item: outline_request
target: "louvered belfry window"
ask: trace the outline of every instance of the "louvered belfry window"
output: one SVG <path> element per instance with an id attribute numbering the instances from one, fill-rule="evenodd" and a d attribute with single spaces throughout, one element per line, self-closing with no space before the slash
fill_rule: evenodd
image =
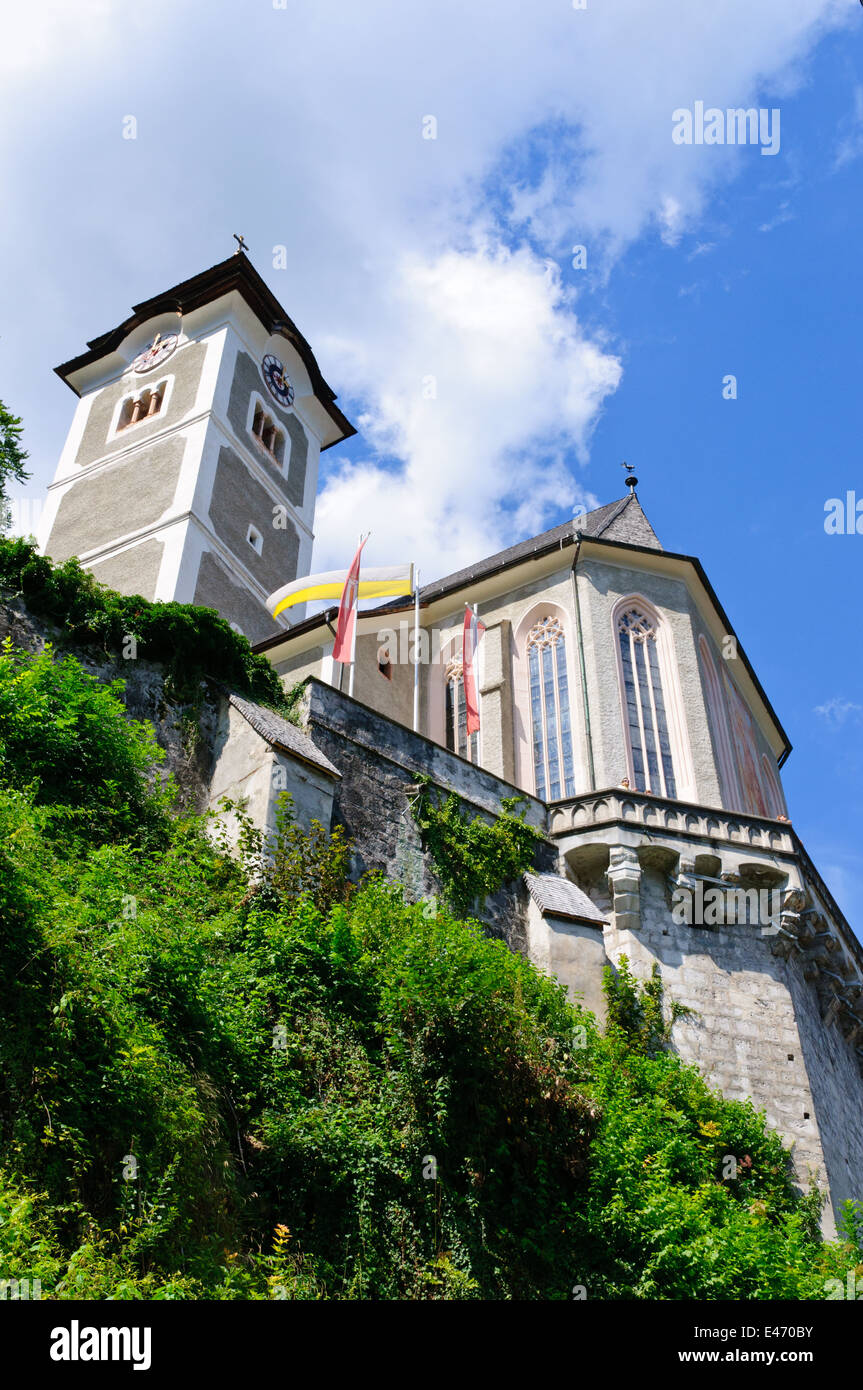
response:
<path id="1" fill-rule="evenodd" d="M 626 721 L 635 789 L 671 798 L 676 798 L 676 787 L 657 647 L 656 623 L 636 607 L 625 609 L 618 619 L 618 632 L 623 678 Z"/>
<path id="2" fill-rule="evenodd" d="M 565 639 L 563 627 L 558 617 L 546 616 L 536 623 L 528 634 L 527 641 L 533 760 L 536 794 L 541 800 L 553 800 L 575 795 L 575 783 Z"/>

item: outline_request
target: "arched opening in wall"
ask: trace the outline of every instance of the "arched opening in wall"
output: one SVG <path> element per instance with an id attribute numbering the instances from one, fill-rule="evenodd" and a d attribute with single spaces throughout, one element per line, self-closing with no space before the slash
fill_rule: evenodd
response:
<path id="1" fill-rule="evenodd" d="M 742 810 L 742 799 L 737 775 L 726 704 L 715 663 L 706 637 L 702 633 L 698 638 L 699 656 L 705 687 L 709 726 L 713 737 L 722 786 L 723 804 L 727 809 Z"/>
<path id="2" fill-rule="evenodd" d="M 544 603 L 534 607 L 521 621 L 516 633 L 515 670 L 515 725 L 516 755 L 520 784 L 541 799 L 551 801 L 577 795 L 577 786 L 568 664 L 570 652 L 567 617 L 559 605 Z"/>
<path id="3" fill-rule="evenodd" d="M 612 618 L 616 644 L 624 737 L 631 785 L 637 790 L 672 799 L 684 799 L 695 792 L 682 698 L 674 664 L 670 634 L 653 605 L 637 594 L 616 603 Z"/>
<path id="4" fill-rule="evenodd" d="M 285 451 L 285 436 L 283 431 L 279 429 L 274 419 L 264 408 L 260 401 L 255 401 L 251 424 L 251 433 L 256 442 L 264 449 L 266 453 L 280 465 L 283 464 Z"/>
<path id="5" fill-rule="evenodd" d="M 467 709 L 465 697 L 463 664 L 461 642 L 452 643 L 453 648 L 444 667 L 445 695 L 445 747 L 474 764 L 479 765 L 479 733 L 467 734 Z"/>
<path id="6" fill-rule="evenodd" d="M 768 804 L 768 814 L 774 819 L 787 814 L 785 801 L 777 771 L 766 755 L 762 755 L 762 767 L 764 775 L 764 781 Z"/>
<path id="7" fill-rule="evenodd" d="M 143 422 L 161 413 L 166 393 L 167 379 L 155 385 L 144 388 L 140 391 L 125 398 L 122 402 L 117 420 L 115 432 L 119 432 L 132 426 Z"/>
<path id="8" fill-rule="evenodd" d="M 729 727 L 735 754 L 735 762 L 741 794 L 740 807 L 742 811 L 765 817 L 769 815 L 766 793 L 759 765 L 759 755 L 754 725 L 748 706 L 727 672 L 723 670 L 722 675 L 727 707 L 729 714 Z"/>

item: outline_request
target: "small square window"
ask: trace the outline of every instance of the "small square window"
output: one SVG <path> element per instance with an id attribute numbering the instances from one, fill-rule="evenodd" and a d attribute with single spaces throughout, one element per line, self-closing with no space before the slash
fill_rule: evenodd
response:
<path id="1" fill-rule="evenodd" d="M 253 526 L 249 525 L 246 538 L 247 542 L 255 550 L 258 555 L 262 554 L 263 540 L 261 533 Z"/>

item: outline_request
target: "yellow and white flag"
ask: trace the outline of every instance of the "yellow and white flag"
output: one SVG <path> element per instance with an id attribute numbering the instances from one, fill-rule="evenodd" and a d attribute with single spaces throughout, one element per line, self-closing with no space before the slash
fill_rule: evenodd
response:
<path id="1" fill-rule="evenodd" d="M 275 619 L 293 605 L 318 600 L 341 600 L 348 573 L 347 568 L 299 578 L 272 593 L 265 604 Z M 397 597 L 413 593 L 414 568 L 412 564 L 363 568 L 359 580 L 359 599 Z"/>

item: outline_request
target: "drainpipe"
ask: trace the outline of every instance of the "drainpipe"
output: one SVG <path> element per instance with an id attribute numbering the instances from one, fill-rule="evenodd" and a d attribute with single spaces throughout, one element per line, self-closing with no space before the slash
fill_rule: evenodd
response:
<path id="1" fill-rule="evenodd" d="M 580 673 L 585 722 L 588 757 L 588 767 L 591 792 L 596 790 L 596 783 L 590 715 L 584 654 L 583 634 L 576 571 L 579 558 L 581 543 L 580 539 L 576 542 L 574 559 L 571 571 L 571 578 L 574 600 Z"/>

